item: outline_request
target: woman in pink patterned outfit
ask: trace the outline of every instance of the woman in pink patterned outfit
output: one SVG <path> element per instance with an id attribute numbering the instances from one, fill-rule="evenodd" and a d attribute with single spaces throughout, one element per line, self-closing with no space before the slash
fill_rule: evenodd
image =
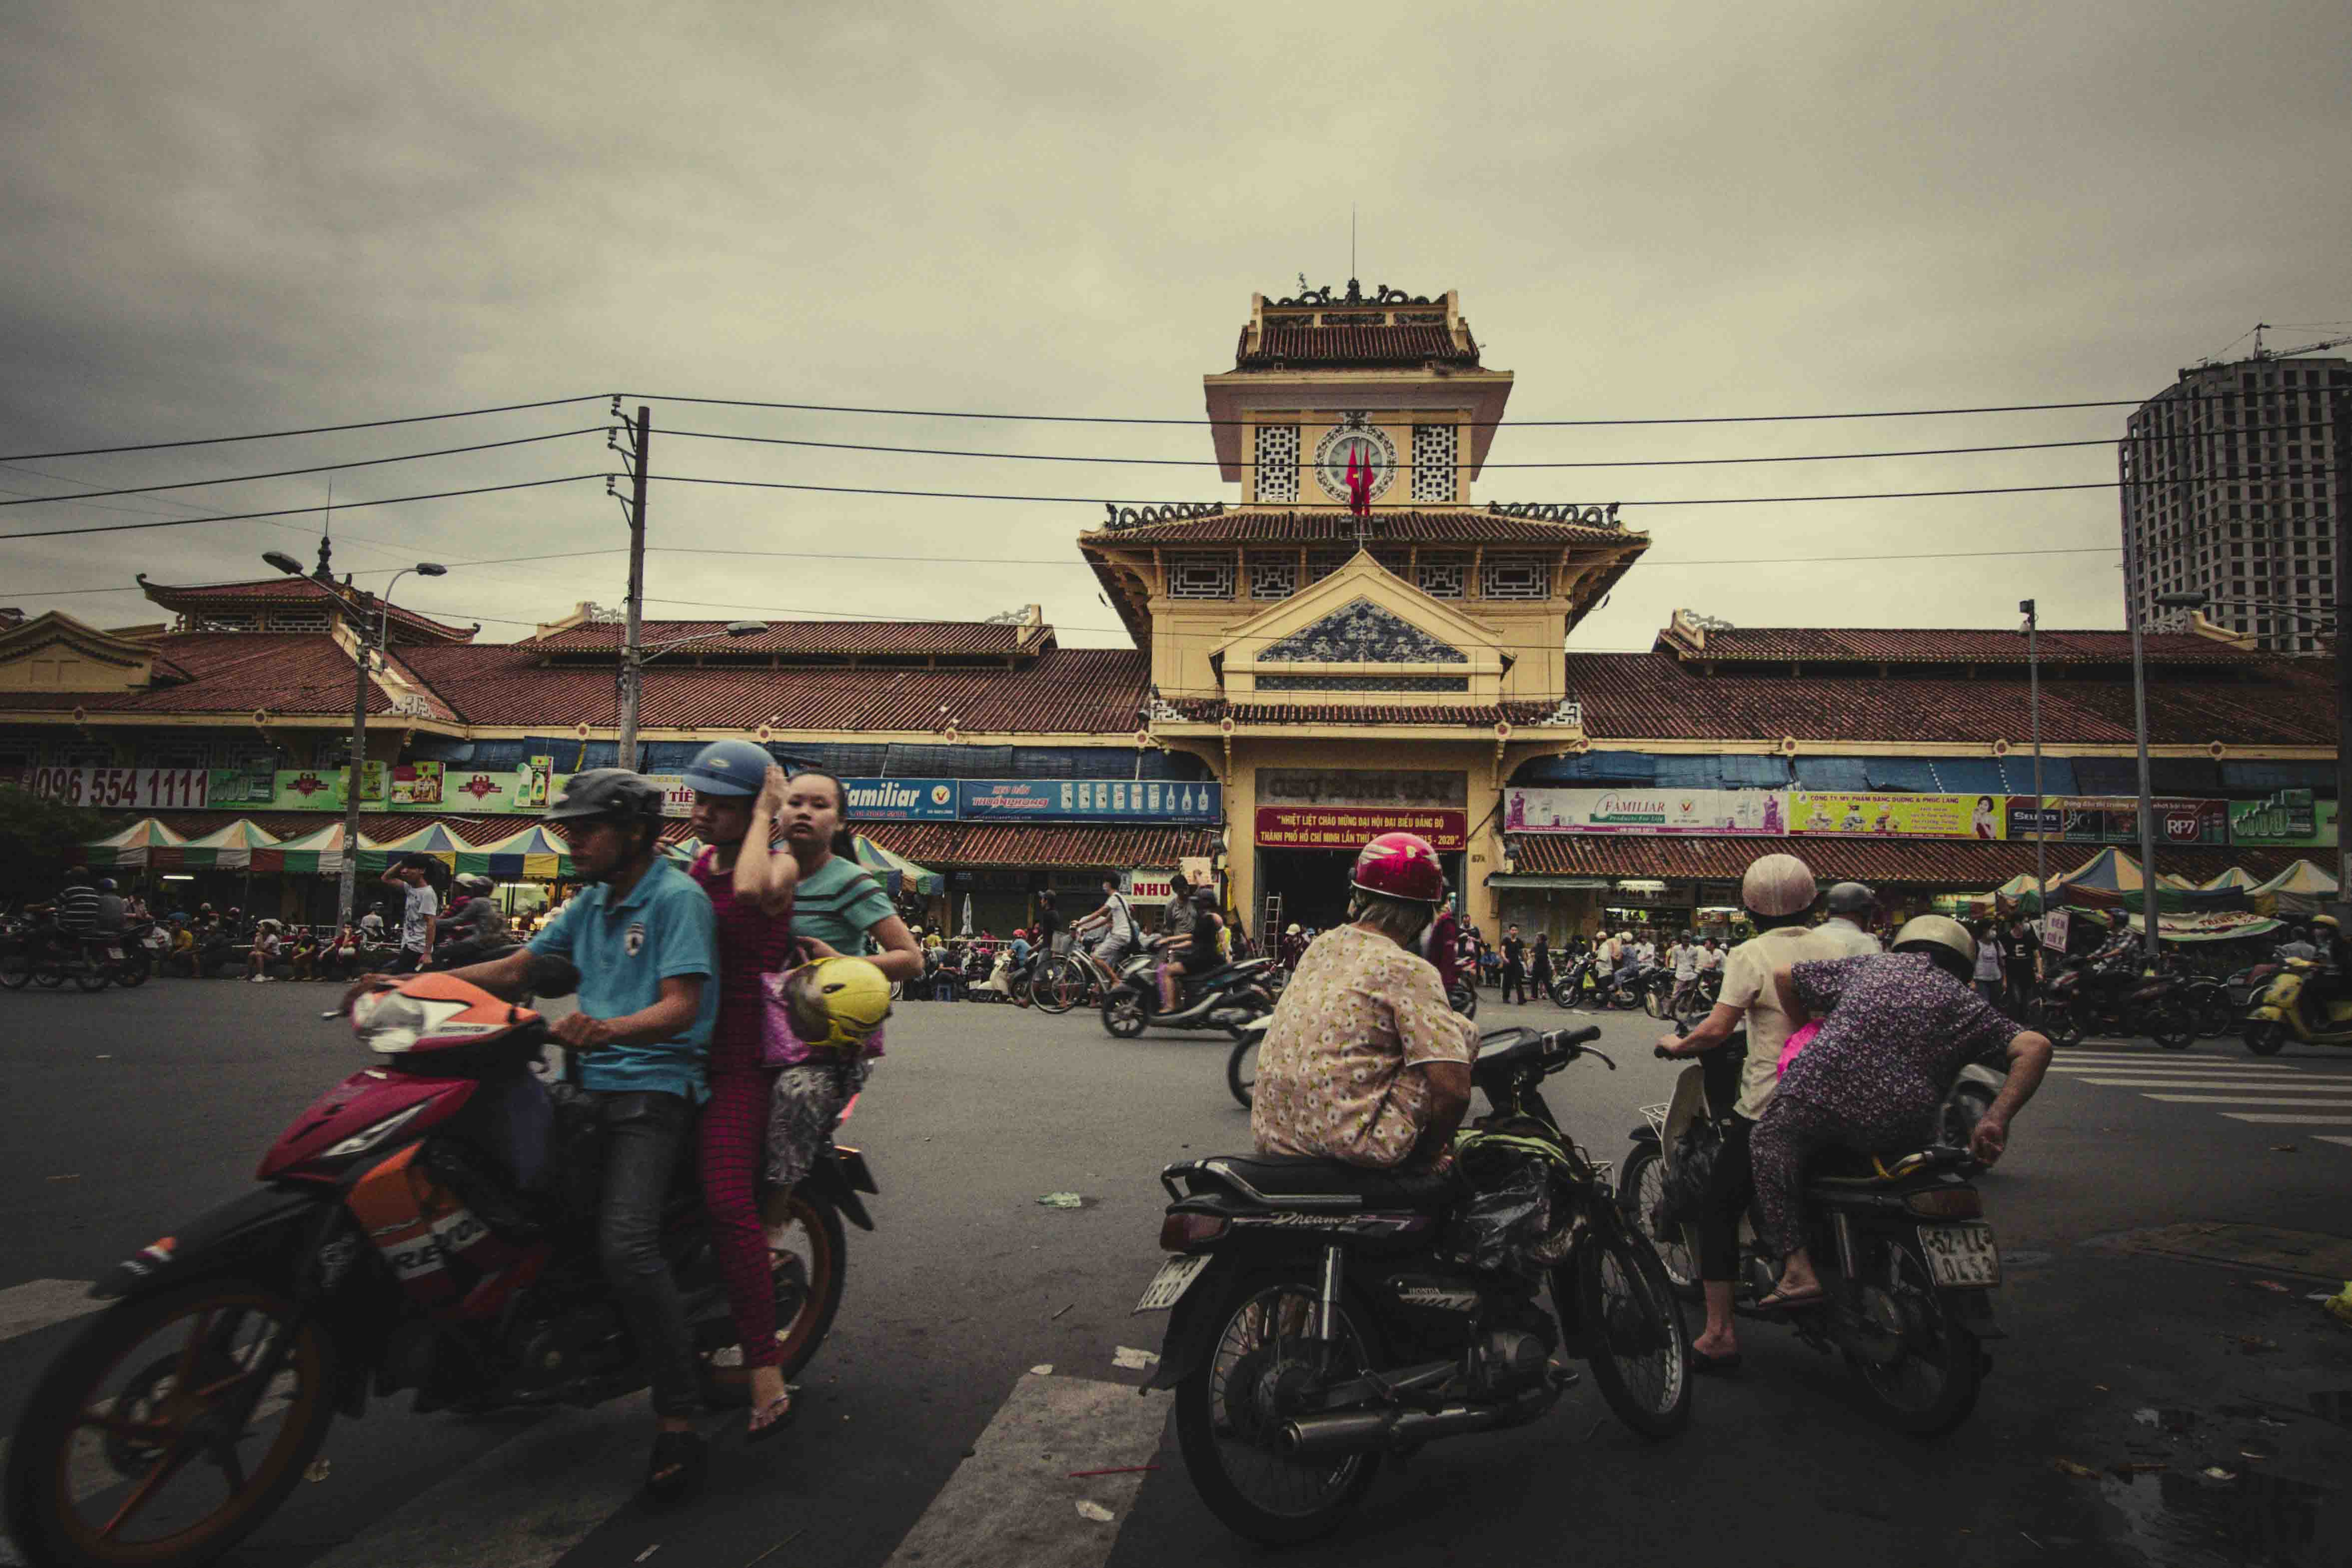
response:
<path id="1" fill-rule="evenodd" d="M 774 1071 L 764 1064 L 765 997 L 761 976 L 793 966 L 795 955 L 790 918 L 798 869 L 792 854 L 772 848 L 771 841 L 787 779 L 763 749 L 748 741 L 724 741 L 704 748 L 686 772 L 696 791 L 690 826 L 706 843 L 689 870 L 711 900 L 718 921 L 719 1002 L 707 1063 L 709 1094 L 699 1121 L 699 1165 L 710 1229 L 740 1339 L 752 1407 L 748 1440 L 757 1441 L 781 1430 L 793 1407 L 779 1361 L 770 1250 L 757 1200 Z"/>

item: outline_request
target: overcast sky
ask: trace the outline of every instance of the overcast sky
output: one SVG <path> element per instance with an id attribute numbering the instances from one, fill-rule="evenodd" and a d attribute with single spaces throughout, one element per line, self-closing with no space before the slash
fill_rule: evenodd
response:
<path id="1" fill-rule="evenodd" d="M 2352 248 L 2351 11 L 2338 0 L 2191 7 L 2134 0 L 2029 5 L 215 5 L 14 0 L 0 22 L 0 456 L 244 433 L 619 391 L 652 395 L 656 429 L 1202 463 L 1157 468 L 829 451 L 656 436 L 656 474 L 1059 497 L 1227 500 L 1201 427 L 1029 424 L 695 407 L 677 396 L 1200 420 L 1202 374 L 1226 369 L 1252 294 L 1347 279 L 1349 202 L 1361 206 L 1359 277 L 1431 295 L 1455 288 L 1490 365 L 1517 374 L 1509 415 L 1524 421 L 1855 411 L 2144 397 L 2264 320 L 2282 347 L 2351 330 Z M 1754 625 L 2006 625 L 2032 595 L 2049 626 L 2121 624 L 2112 489 L 2042 494 L 1626 510 L 1655 545 L 1571 646 L 1643 647 L 1675 605 Z M 843 612 L 965 618 L 1040 599 L 1067 644 L 1125 642 L 1071 542 L 1100 504 L 866 497 L 657 483 L 647 613 L 667 616 Z M 1858 452 L 2066 440 L 2101 444 L 2046 452 L 1690 468 L 1487 469 L 1478 499 L 1641 501 L 2111 481 L 2123 408 L 1963 417 L 1500 432 L 1494 465 Z M 449 577 L 401 582 L 399 602 L 509 637 L 624 585 L 622 513 L 594 481 L 341 513 L 334 560 L 370 585 L 419 557 L 453 563 Z M 317 521 L 300 516 L 26 541 L 0 561 L 0 602 L 119 626 L 157 615 L 131 584 L 254 577 L 263 549 L 311 550 Z M 603 425 L 601 403 L 325 437 L 5 465 L 0 500 L 350 461 Z M 338 502 L 608 469 L 600 434 L 340 473 Z M 320 504 L 322 475 L 0 511 L 7 533 Z M 2072 549 L 2088 553 L 1861 562 L 1910 552 Z M 457 563 L 592 550 L 609 552 L 501 566 Z"/>

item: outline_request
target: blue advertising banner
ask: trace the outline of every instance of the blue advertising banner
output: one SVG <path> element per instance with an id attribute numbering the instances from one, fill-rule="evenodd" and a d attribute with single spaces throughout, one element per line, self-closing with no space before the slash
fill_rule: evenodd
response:
<path id="1" fill-rule="evenodd" d="M 1026 819 L 1031 820 L 1214 823 L 1222 820 L 1221 784 L 1150 781 L 1053 780 L 1049 781 L 962 781 L 957 785 L 959 814 L 966 820 Z"/>
<path id="2" fill-rule="evenodd" d="M 955 820 L 957 816 L 957 786 L 954 781 L 933 779 L 888 778 L 844 779 L 851 821 Z"/>

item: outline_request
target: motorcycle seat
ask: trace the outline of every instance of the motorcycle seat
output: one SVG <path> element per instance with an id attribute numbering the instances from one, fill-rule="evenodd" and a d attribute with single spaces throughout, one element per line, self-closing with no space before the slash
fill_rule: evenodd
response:
<path id="1" fill-rule="evenodd" d="M 1966 1157 L 1963 1150 L 1932 1147 L 1901 1153 L 1858 1154 L 1840 1150 L 1818 1159 L 1806 1175 L 1807 1185 L 1848 1189 L 1890 1186 L 1956 1167 Z"/>
<path id="2" fill-rule="evenodd" d="M 1355 1165 L 1315 1156 L 1274 1156 L 1251 1154 L 1213 1157 L 1176 1168 L 1196 1194 L 1203 1186 L 1221 1188 L 1269 1207 L 1303 1209 L 1381 1208 L 1433 1212 L 1442 1209 L 1454 1197 L 1458 1186 L 1454 1173 L 1402 1172 Z"/>

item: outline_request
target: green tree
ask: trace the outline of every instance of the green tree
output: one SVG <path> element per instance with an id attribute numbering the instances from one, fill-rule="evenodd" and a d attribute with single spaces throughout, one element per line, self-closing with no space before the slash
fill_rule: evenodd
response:
<path id="1" fill-rule="evenodd" d="M 0 785 L 0 899 L 12 904 L 52 891 L 58 874 L 79 859 L 83 844 L 104 834 L 108 824 L 93 810 L 32 795 L 17 788 Z"/>

